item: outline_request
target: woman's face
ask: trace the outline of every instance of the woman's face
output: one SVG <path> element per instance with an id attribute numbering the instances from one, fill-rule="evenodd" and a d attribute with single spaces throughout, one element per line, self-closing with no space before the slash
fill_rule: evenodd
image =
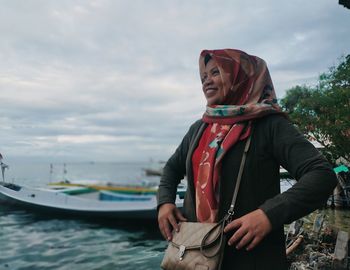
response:
<path id="1" fill-rule="evenodd" d="M 211 59 L 207 64 L 204 69 L 203 73 L 201 75 L 202 86 L 203 92 L 207 101 L 207 106 L 213 105 L 217 105 L 221 104 L 224 100 L 224 86 L 221 77 L 220 72 L 217 66 L 217 65 L 213 59 Z"/>

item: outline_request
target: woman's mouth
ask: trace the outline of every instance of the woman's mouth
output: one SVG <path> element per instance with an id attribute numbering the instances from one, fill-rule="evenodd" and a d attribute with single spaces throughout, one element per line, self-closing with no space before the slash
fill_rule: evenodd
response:
<path id="1" fill-rule="evenodd" d="M 206 96 L 211 96 L 216 94 L 217 90 L 216 88 L 209 88 L 205 89 L 205 92 Z"/>

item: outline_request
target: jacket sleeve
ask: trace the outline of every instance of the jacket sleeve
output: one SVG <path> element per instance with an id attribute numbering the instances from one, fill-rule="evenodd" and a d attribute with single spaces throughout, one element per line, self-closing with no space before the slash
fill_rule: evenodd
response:
<path id="1" fill-rule="evenodd" d="M 199 125 L 200 121 L 197 121 L 192 125 L 180 144 L 174 153 L 169 159 L 164 167 L 158 190 L 157 197 L 157 209 L 161 205 L 165 203 L 175 203 L 177 187 L 180 182 L 186 174 L 186 160 L 189 147 L 192 136 L 194 134 L 195 130 Z"/>
<path id="2" fill-rule="evenodd" d="M 332 167 L 313 145 L 301 135 L 291 122 L 281 116 L 274 116 L 269 127 L 269 137 L 272 149 L 272 154 L 279 164 L 289 171 L 293 178 L 297 180 L 296 184 L 286 191 L 264 202 L 259 208 L 265 212 L 269 219 L 274 229 L 308 214 L 323 205 L 326 201 L 336 185 L 337 179 Z"/>

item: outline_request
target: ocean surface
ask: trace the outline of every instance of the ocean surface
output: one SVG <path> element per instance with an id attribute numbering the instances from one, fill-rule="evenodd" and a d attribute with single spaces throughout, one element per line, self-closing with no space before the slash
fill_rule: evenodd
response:
<path id="1" fill-rule="evenodd" d="M 0 270 L 5 269 L 13 270 L 18 269 L 62 269 L 86 270 L 95 269 L 160 269 L 160 265 L 167 243 L 162 238 L 155 223 L 112 221 L 87 220 L 57 217 L 40 214 L 0 204 Z M 137 184 L 158 183 L 159 177 L 147 177 L 142 168 L 160 168 L 162 164 L 152 163 L 101 163 L 89 162 L 81 163 L 54 164 L 51 170 L 49 163 L 42 163 L 10 164 L 10 168 L 6 173 L 6 181 L 29 186 L 44 186 L 50 182 L 57 182 L 65 179 L 70 181 L 85 180 L 95 180 L 112 182 L 122 184 Z M 326 210 L 327 217 L 326 222 L 337 226 L 350 232 L 350 211 L 344 211 Z M 281 184 L 281 190 L 289 189 L 290 183 L 284 180 Z"/>
<path id="2" fill-rule="evenodd" d="M 63 270 L 70 269 L 75 270 L 106 269 L 158 269 L 167 243 L 162 239 L 156 223 L 126 223 L 122 221 L 95 221 L 76 219 L 65 219 L 55 216 L 49 216 L 7 206 L 0 205 L 0 269 L 7 269 L 11 270 L 20 269 L 59 269 Z M 50 173 L 50 164 L 40 163 L 10 164 L 10 169 L 6 171 L 5 177 L 6 181 L 29 186 L 44 186 L 48 183 L 65 179 L 73 181 L 80 180 L 94 180 L 105 181 L 123 184 L 136 184 L 155 183 L 159 181 L 159 177 L 147 177 L 144 173 L 143 168 L 158 168 L 160 164 L 138 163 L 67 163 L 64 170 L 64 164 L 53 164 L 52 173 Z"/>

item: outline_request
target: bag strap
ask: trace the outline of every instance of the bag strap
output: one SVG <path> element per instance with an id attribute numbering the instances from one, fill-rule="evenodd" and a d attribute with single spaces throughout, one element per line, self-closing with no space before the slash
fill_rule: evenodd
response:
<path id="1" fill-rule="evenodd" d="M 234 214 L 234 207 L 236 202 L 237 196 L 243 173 L 244 167 L 246 160 L 247 153 L 250 147 L 251 139 L 251 135 L 250 135 L 247 140 L 245 145 L 243 154 L 238 174 L 237 178 L 234 192 L 231 204 L 229 209 L 228 212 L 223 219 L 204 236 L 201 243 L 200 248 L 201 253 L 206 257 L 209 258 L 216 256 L 221 250 L 222 243 L 224 240 L 224 228 L 227 223 L 230 223 Z M 206 242 L 210 235 L 212 233 L 216 230 L 218 226 L 221 226 L 220 231 L 220 242 L 218 246 L 218 249 L 211 254 L 209 254 L 205 253 L 204 248 L 206 244 Z"/>
<path id="2" fill-rule="evenodd" d="M 224 231 L 225 225 L 225 221 L 224 219 L 217 223 L 215 227 L 213 227 L 203 238 L 200 247 L 200 251 L 205 257 L 210 258 L 215 257 L 219 252 L 220 254 L 223 245 L 221 244 L 224 242 L 225 238 Z M 219 242 L 219 244 L 215 246 L 218 248 L 212 252 L 212 254 L 207 253 L 204 248 L 207 246 L 206 242 L 210 235 L 210 234 L 214 232 L 218 227 L 220 227 Z M 213 243 L 217 241 L 217 239 L 213 241 Z"/>
<path id="3" fill-rule="evenodd" d="M 234 209 L 238 193 L 242 177 L 245 163 L 247 155 L 247 153 L 250 147 L 251 139 L 251 135 L 250 135 L 247 140 L 245 146 L 241 162 L 237 178 L 233 196 L 231 204 L 227 214 L 225 217 L 225 220 L 230 222 L 234 213 Z"/>

